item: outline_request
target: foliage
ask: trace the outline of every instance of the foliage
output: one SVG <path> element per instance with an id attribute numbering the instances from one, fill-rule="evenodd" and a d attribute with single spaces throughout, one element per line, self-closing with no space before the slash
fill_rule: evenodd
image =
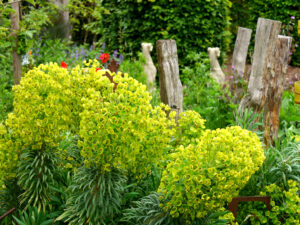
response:
<path id="1" fill-rule="evenodd" d="M 29 207 L 27 213 L 26 210 L 23 214 L 20 210 L 19 212 L 19 216 L 17 217 L 13 217 L 15 221 L 16 221 L 18 225 L 48 225 L 52 224 L 53 219 L 49 219 L 47 213 L 40 211 L 35 207 Z"/>
<path id="2" fill-rule="evenodd" d="M 107 71 L 101 70 L 97 72 L 91 71 L 87 76 L 86 80 L 93 79 L 98 80 L 87 89 L 87 95 L 83 102 L 83 111 L 80 115 L 81 120 L 80 127 L 80 140 L 81 154 L 87 166 L 97 164 L 103 172 L 111 170 L 111 167 L 125 169 L 129 172 L 141 176 L 149 171 L 152 163 L 157 165 L 164 155 L 173 131 L 168 128 L 174 124 L 174 121 L 167 119 L 166 114 L 163 109 L 170 110 L 163 106 L 153 108 L 150 103 L 151 98 L 148 92 L 145 91 L 146 87 L 127 75 L 122 76 L 121 74 L 113 75 L 113 81 L 117 83 L 117 87 L 115 91 L 111 88 L 106 88 L 114 86 L 104 75 Z M 170 118 L 174 117 L 174 113 L 171 113 Z"/>
<path id="3" fill-rule="evenodd" d="M 139 81 L 140 83 L 147 84 L 147 78 L 145 73 L 144 70 L 145 59 L 142 53 L 140 52 L 138 53 L 138 57 L 135 61 L 134 59 L 130 60 L 124 60 L 121 65 L 120 67 L 120 71 L 130 74 L 130 76 Z"/>
<path id="4" fill-rule="evenodd" d="M 121 203 L 121 195 L 124 190 L 123 186 L 126 180 L 120 171 L 114 170 L 104 173 L 97 167 L 93 167 L 89 168 L 81 167 L 75 174 L 71 185 L 68 190 L 69 194 L 66 205 L 66 211 L 56 220 L 63 220 L 71 225 L 84 224 L 107 224 L 107 222 L 112 223 L 116 215 L 119 211 Z"/>
<path id="5" fill-rule="evenodd" d="M 19 195 L 22 194 L 22 190 L 20 186 L 17 185 L 17 180 L 15 177 L 13 178 L 4 179 L 2 187 L 0 189 L 0 206 L 1 204 L 0 211 L 0 215 L 2 215 L 8 211 L 13 208 L 18 208 L 19 204 Z M 4 225 L 11 224 L 12 219 L 11 215 L 6 217 L 5 217 L 4 221 L 1 221 L 0 224 L 6 224 Z"/>
<path id="6" fill-rule="evenodd" d="M 177 122 L 176 133 L 174 136 L 174 146 L 177 146 L 182 145 L 186 147 L 190 144 L 196 144 L 196 143 L 198 139 L 201 135 L 205 128 L 205 121 L 206 120 L 202 119 L 201 115 L 194 111 L 188 110 L 187 111 L 181 112 L 179 115 L 179 119 Z"/>
<path id="7" fill-rule="evenodd" d="M 284 91 L 282 99 L 282 102 L 280 112 L 280 120 L 283 121 L 283 120 L 289 123 L 293 123 L 294 122 L 299 123 L 300 113 L 300 105 L 297 105 L 294 101 L 294 92 Z"/>
<path id="8" fill-rule="evenodd" d="M 97 36 L 101 36 L 103 32 L 103 25 L 102 20 L 103 14 L 107 13 L 107 11 L 102 5 L 102 0 L 89 0 L 85 1 L 77 0 L 72 0 L 68 3 L 68 7 L 70 14 L 70 21 L 72 24 L 72 29 L 75 34 L 73 38 L 74 40 L 79 41 L 86 43 L 86 42 L 91 40 L 95 42 Z M 94 36 L 92 37 L 88 36 L 90 32 Z M 80 35 L 84 33 L 84 36 Z"/>
<path id="9" fill-rule="evenodd" d="M 13 76 L 11 64 L 12 60 L 12 54 L 8 50 L 11 46 L 11 42 L 6 38 L 9 34 L 10 30 L 8 28 L 10 25 L 10 21 L 8 18 L 10 12 L 10 8 L 8 4 L 3 4 L 2 0 L 0 2 L 0 40 L 1 38 L 0 45 L 0 72 L 1 70 L 0 77 L 0 121 L 6 119 L 7 115 L 12 109 L 13 96 L 12 95 L 11 89 L 13 82 Z"/>
<path id="10" fill-rule="evenodd" d="M 297 33 L 297 25 L 296 21 L 300 19 L 300 10 L 299 12 L 300 3 L 299 1 L 289 0 L 282 1 L 280 0 L 270 0 L 266 1 L 262 0 L 232 0 L 232 7 L 230 13 L 233 20 L 233 24 L 232 29 L 235 34 L 238 26 L 253 29 L 252 48 L 253 50 L 254 42 L 254 37 L 256 30 L 257 21 L 259 17 L 266 18 L 274 20 L 278 20 L 282 22 L 282 34 L 288 35 L 287 30 L 288 28 L 291 35 L 294 39 L 293 42 L 299 44 L 300 39 Z M 292 63 L 295 67 L 300 65 L 300 48 L 294 48 L 293 53 Z M 287 27 L 292 25 L 292 29 Z"/>
<path id="11" fill-rule="evenodd" d="M 251 224 L 274 224 L 278 225 L 282 224 L 295 225 L 299 224 L 300 218 L 300 198 L 298 193 L 299 191 L 299 183 L 295 181 L 290 180 L 286 183 L 288 184 L 287 188 L 284 188 L 275 184 L 271 184 L 265 187 L 260 193 L 260 195 L 267 196 L 271 196 L 271 210 L 269 211 L 266 210 L 266 206 L 258 203 L 244 205 L 242 211 L 250 213 L 244 221 L 250 218 Z M 244 215 L 240 215 L 237 221 L 241 221 Z"/>
<path id="12" fill-rule="evenodd" d="M 108 10 L 103 13 L 103 40 L 109 44 L 109 49 L 115 49 L 119 48 L 123 52 L 135 54 L 140 51 L 140 44 L 143 42 L 154 43 L 160 39 L 172 39 L 176 40 L 178 48 L 179 58 L 185 65 L 188 61 L 185 58 L 186 54 L 191 51 L 196 49 L 199 51 L 206 51 L 207 47 L 216 46 L 220 47 L 224 55 L 228 50 L 230 40 L 229 23 L 229 14 L 228 10 L 231 5 L 230 1 L 226 0 L 204 1 L 200 0 L 192 1 L 174 0 L 146 1 L 126 0 L 122 1 L 114 0 L 103 0 L 103 6 Z"/>
<path id="13" fill-rule="evenodd" d="M 51 63 L 46 65 L 41 65 L 28 72 L 22 79 L 20 85 L 13 87 L 14 95 L 14 111 L 8 117 L 6 123 L 9 128 L 13 130 L 13 136 L 19 144 L 25 147 L 30 146 L 34 149 L 41 149 L 42 147 L 52 147 L 57 146 L 58 142 L 62 139 L 61 132 L 67 130 L 72 122 L 71 117 L 72 113 L 71 108 L 72 103 L 70 87 L 71 83 L 71 78 L 66 69 L 60 67 L 56 64 Z"/>
<path id="14" fill-rule="evenodd" d="M 171 155 L 171 159 L 164 172 L 158 192 L 162 194 L 164 200 L 162 206 L 164 210 L 169 212 L 174 218 L 181 217 L 188 221 L 192 221 L 196 218 L 202 218 L 206 216 L 209 211 L 215 211 L 221 209 L 226 203 L 231 201 L 232 197 L 238 195 L 239 191 L 247 182 L 262 163 L 264 159 L 263 150 L 256 134 L 238 127 L 229 127 L 225 129 L 209 130 L 204 131 L 200 137 L 196 145 L 181 146 L 176 149 L 176 152 Z"/>
<path id="15" fill-rule="evenodd" d="M 258 192 L 268 185 L 272 184 L 276 184 L 286 188 L 288 185 L 288 180 L 294 180 L 300 182 L 299 178 L 300 176 L 300 163 L 299 144 L 296 143 L 289 138 L 286 138 L 280 142 L 278 139 L 275 146 L 265 150 L 265 156 L 266 158 L 261 168 L 256 174 L 252 176 L 245 188 L 241 191 L 242 195 L 256 195 L 260 193 Z"/>
<path id="16" fill-rule="evenodd" d="M 171 217 L 170 213 L 165 211 L 160 207 L 160 203 L 161 204 L 159 199 L 160 195 L 158 193 L 154 192 L 142 198 L 138 201 L 134 202 L 134 205 L 130 208 L 124 211 L 124 215 L 121 221 L 129 222 L 130 224 L 145 225 L 175 225 L 186 224 L 186 222 L 179 219 Z M 192 225 L 226 225 L 231 219 L 226 219 L 221 217 L 227 217 L 228 212 L 224 211 L 225 212 L 210 213 L 206 218 L 193 221 Z"/>
<path id="17" fill-rule="evenodd" d="M 24 153 L 20 157 L 20 163 L 17 176 L 18 178 L 18 185 L 22 187 L 25 191 L 21 195 L 21 204 L 24 204 L 26 209 L 30 206 L 36 206 L 40 212 L 42 209 L 45 213 L 47 207 L 50 200 L 50 187 L 54 182 L 54 176 L 53 174 L 57 165 L 56 161 L 57 157 L 54 156 L 54 152 L 49 149 L 42 149 L 42 151 L 30 150 Z"/>
<path id="18" fill-rule="evenodd" d="M 20 150 L 18 150 L 18 143 L 16 143 L 12 137 L 11 131 L 5 125 L 0 123 L 0 163 L 1 161 L 0 168 L 0 178 L 1 176 L 0 183 L 0 187 L 2 186 L 2 182 L 6 179 L 14 177 L 16 173 L 15 171 L 17 166 L 18 158 L 19 153 L 20 155 Z"/>
<path id="19" fill-rule="evenodd" d="M 189 67 L 185 67 L 183 70 L 182 77 L 186 85 L 186 88 L 184 88 L 184 108 L 198 112 L 206 121 L 206 127 L 211 129 L 222 128 L 227 126 L 235 118 L 233 113 L 236 106 L 230 102 L 230 92 L 224 89 L 211 78 L 209 70 L 209 59 L 207 53 L 199 53 L 191 52 L 186 58 L 192 62 Z"/>

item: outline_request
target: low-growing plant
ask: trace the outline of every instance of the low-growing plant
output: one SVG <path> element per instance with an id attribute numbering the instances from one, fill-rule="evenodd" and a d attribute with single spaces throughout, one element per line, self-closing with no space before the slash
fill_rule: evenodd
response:
<path id="1" fill-rule="evenodd" d="M 260 204 L 256 202 L 252 204 L 248 203 L 240 207 L 241 214 L 238 216 L 237 221 L 241 224 L 245 224 L 246 222 L 250 222 L 250 224 L 274 224 L 278 225 L 282 224 L 293 225 L 298 225 L 300 220 L 300 210 L 299 183 L 296 181 L 289 180 L 286 187 L 280 186 L 282 185 L 271 184 L 263 188 L 263 190 L 258 194 L 265 196 L 271 196 L 271 201 L 270 203 L 271 207 L 270 211 L 268 211 L 265 204 Z"/>
<path id="2" fill-rule="evenodd" d="M 13 216 L 13 217 L 16 222 L 12 224 L 25 225 L 48 225 L 53 224 L 53 219 L 49 219 L 49 214 L 46 213 L 38 210 L 36 207 L 29 207 L 27 211 L 24 212 L 20 211 L 19 212 L 19 216 Z"/>
<path id="3" fill-rule="evenodd" d="M 65 212 L 57 218 L 58 221 L 62 220 L 71 225 L 84 224 L 105 224 L 112 223 L 120 211 L 122 196 L 123 191 L 124 193 L 124 186 L 126 179 L 122 173 L 114 169 L 108 172 L 103 173 L 98 166 L 88 168 L 82 167 L 77 170 L 74 175 L 72 184 L 68 187 L 68 199 L 67 199 Z"/>

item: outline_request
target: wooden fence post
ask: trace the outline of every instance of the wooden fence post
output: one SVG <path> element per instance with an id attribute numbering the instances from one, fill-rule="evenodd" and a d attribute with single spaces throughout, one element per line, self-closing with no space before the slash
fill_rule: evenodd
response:
<path id="1" fill-rule="evenodd" d="M 172 110 L 176 111 L 179 113 L 183 111 L 183 90 L 181 82 L 179 76 L 179 70 L 177 50 L 176 40 L 158 40 L 156 44 L 157 48 L 158 67 L 159 75 L 160 87 L 160 91 L 161 101 L 166 104 L 170 106 Z"/>
<path id="2" fill-rule="evenodd" d="M 274 144 L 274 142 L 278 137 L 279 122 L 280 110 L 282 100 L 282 96 L 284 88 L 285 75 L 287 71 L 290 49 L 291 49 L 292 37 L 283 36 L 279 35 L 276 44 L 275 50 L 273 55 L 274 59 L 271 68 L 270 74 L 267 81 L 269 87 L 268 88 L 266 99 L 266 103 L 264 109 L 264 142 L 267 147 Z"/>
<path id="3" fill-rule="evenodd" d="M 232 61 L 232 67 L 237 74 L 238 77 L 242 78 L 244 74 L 245 70 L 247 54 L 252 32 L 252 30 L 247 28 L 239 27 L 238 30 L 237 36 L 234 49 Z"/>
<path id="4" fill-rule="evenodd" d="M 262 110 L 264 106 L 267 92 L 267 85 L 266 81 L 268 80 L 269 73 L 272 63 L 273 55 L 277 39 L 280 32 L 281 22 L 262 18 L 259 18 L 258 21 L 255 39 L 255 46 L 252 66 L 251 73 L 248 86 L 247 93 L 243 98 L 239 106 L 239 112 L 241 115 L 245 108 L 253 107 L 253 112 L 259 114 Z"/>
<path id="5" fill-rule="evenodd" d="M 20 27 L 20 0 L 11 0 L 10 3 L 14 12 L 11 13 L 11 36 L 15 38 L 15 46 L 13 46 L 12 55 L 13 53 L 13 62 L 14 80 L 14 84 L 17 85 L 19 84 L 21 79 L 22 69 L 21 55 L 19 55 L 17 51 L 18 45 L 17 32 L 19 31 Z"/>

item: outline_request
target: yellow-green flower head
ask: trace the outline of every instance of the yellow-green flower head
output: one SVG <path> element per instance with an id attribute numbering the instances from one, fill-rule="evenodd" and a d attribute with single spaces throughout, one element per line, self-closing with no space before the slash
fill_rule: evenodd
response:
<path id="1" fill-rule="evenodd" d="M 23 147 L 30 146 L 34 149 L 40 149 L 44 146 L 52 147 L 56 146 L 61 138 L 62 131 L 66 131 L 72 123 L 72 101 L 70 88 L 72 83 L 71 77 L 66 69 L 62 68 L 56 64 L 50 63 L 45 65 L 41 65 L 28 72 L 22 79 L 20 85 L 15 86 L 13 87 L 14 95 L 14 110 L 8 117 L 6 124 L 12 131 L 14 137 L 22 143 Z"/>
<path id="2" fill-rule="evenodd" d="M 205 128 L 205 120 L 201 117 L 199 113 L 195 112 L 196 111 L 186 110 L 188 111 L 181 112 L 179 116 L 178 125 L 176 131 L 176 136 L 175 134 L 176 139 L 175 146 L 178 145 L 182 145 L 186 146 L 192 143 L 195 144 L 198 140 Z"/>
<path id="3" fill-rule="evenodd" d="M 215 211 L 220 209 L 227 203 L 231 201 L 232 197 L 237 196 L 239 191 L 262 164 L 264 160 L 264 152 L 259 139 L 256 134 L 236 126 L 237 127 L 229 127 L 225 129 L 209 130 L 203 131 L 198 141 L 187 146 L 181 145 L 171 155 L 171 159 L 166 169 L 163 173 L 161 183 L 158 191 L 164 196 L 164 201 L 163 208 L 171 213 L 172 216 L 182 216 L 188 220 L 192 220 L 206 216 L 209 211 Z"/>
<path id="4" fill-rule="evenodd" d="M 158 164 L 163 158 L 166 152 L 167 147 L 174 132 L 170 127 L 174 127 L 175 123 L 173 119 L 168 119 L 164 110 L 165 106 L 153 108 L 150 103 L 151 97 L 146 90 L 146 86 L 140 83 L 126 74 L 113 74 L 108 72 L 110 76 L 113 76 L 113 81 L 117 83 L 117 87 L 114 91 L 114 84 L 109 80 L 107 76 L 103 76 L 107 71 L 100 70 L 96 72 L 93 70 L 84 74 L 79 80 L 83 85 L 82 92 L 80 93 L 83 110 L 80 114 L 80 140 L 81 154 L 85 161 L 86 166 L 97 165 L 105 171 L 109 171 L 112 167 L 123 169 L 139 177 L 148 173 L 152 164 Z"/>

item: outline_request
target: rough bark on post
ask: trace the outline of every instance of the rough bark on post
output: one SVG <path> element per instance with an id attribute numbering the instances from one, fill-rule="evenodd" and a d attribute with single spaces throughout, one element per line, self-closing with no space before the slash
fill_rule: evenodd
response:
<path id="1" fill-rule="evenodd" d="M 15 41 L 14 39 L 15 46 L 13 46 L 12 54 L 13 56 L 13 62 L 14 80 L 14 84 L 17 85 L 19 84 L 21 79 L 22 69 L 21 55 L 19 55 L 17 51 L 18 45 L 17 32 L 19 31 L 20 27 L 20 0 L 11 0 L 10 3 L 14 12 L 11 13 L 11 36 L 14 37 Z"/>
<path id="2" fill-rule="evenodd" d="M 160 89 L 161 101 L 166 104 L 170 106 L 173 110 L 179 113 L 183 111 L 183 90 L 181 82 L 179 76 L 179 70 L 177 50 L 176 40 L 158 40 L 156 44 L 157 48 L 158 68 L 159 73 Z"/>
<path id="3" fill-rule="evenodd" d="M 252 30 L 247 28 L 239 27 L 234 49 L 232 61 L 232 67 L 239 77 L 242 78 L 244 74 L 245 70 L 246 60 L 252 32 Z"/>
<path id="4" fill-rule="evenodd" d="M 264 109 L 264 142 L 267 146 L 274 145 L 274 142 L 278 137 L 279 122 L 280 110 L 282 100 L 282 96 L 284 88 L 285 75 L 287 71 L 290 49 L 291 49 L 292 37 L 283 36 L 279 35 L 277 41 L 274 53 L 273 55 L 274 59 L 271 67 L 269 79 L 267 81 L 268 85 L 269 85 L 267 93 L 266 102 Z"/>
<path id="5" fill-rule="evenodd" d="M 255 46 L 252 66 L 251 73 L 248 86 L 247 93 L 243 98 L 239 106 L 239 112 L 241 115 L 245 108 L 253 108 L 253 113 L 260 113 L 264 107 L 267 91 L 267 85 L 266 81 L 269 79 L 267 77 L 271 68 L 273 55 L 278 35 L 279 35 L 281 24 L 281 22 L 262 18 L 258 19 L 256 34 L 255 39 Z"/>

